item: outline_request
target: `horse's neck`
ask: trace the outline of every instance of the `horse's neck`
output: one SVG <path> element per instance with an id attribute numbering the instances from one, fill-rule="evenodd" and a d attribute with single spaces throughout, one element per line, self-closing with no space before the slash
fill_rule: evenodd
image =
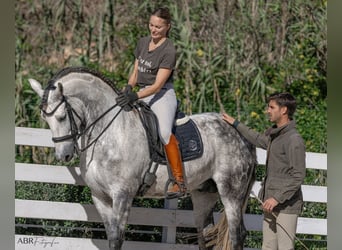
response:
<path id="1" fill-rule="evenodd" d="M 109 92 L 97 91 L 87 94 L 83 100 L 83 112 L 85 116 L 85 120 L 87 125 L 88 126 L 95 123 L 93 132 L 91 137 L 96 137 L 100 133 L 105 130 L 105 131 L 101 139 L 107 137 L 111 138 L 108 142 L 110 141 L 121 140 L 126 137 L 126 140 L 132 140 L 132 143 L 136 143 L 135 138 L 142 138 L 145 134 L 142 124 L 136 111 L 127 112 L 123 110 L 118 106 L 114 107 L 116 103 L 115 100 L 116 96 L 113 91 Z M 109 112 L 105 114 L 108 110 Z"/>
<path id="2" fill-rule="evenodd" d="M 86 127 L 94 123 L 96 124 L 90 129 L 93 129 L 92 134 L 94 135 L 102 131 L 105 127 L 119 110 L 118 108 L 115 108 L 104 115 L 103 114 L 115 105 L 115 101 L 116 95 L 113 89 L 105 83 L 98 79 L 94 77 L 88 78 L 83 79 L 84 76 L 77 75 L 77 77 L 72 78 L 69 76 L 63 79 L 66 95 L 70 98 L 69 100 L 71 105 L 76 111 L 79 115 L 83 116 L 83 121 Z M 117 117 L 115 122 L 118 123 L 121 118 Z"/>
<path id="3" fill-rule="evenodd" d="M 94 124 L 94 134 L 99 133 L 103 130 L 105 130 L 108 125 L 115 130 L 117 130 L 122 122 L 122 116 L 117 113 L 121 111 L 119 107 L 114 107 L 115 103 L 113 100 L 114 98 L 110 96 L 106 98 L 105 94 L 98 97 L 100 98 L 95 98 L 89 99 L 84 102 L 84 109 L 85 118 L 87 126 L 91 126 L 91 124 Z"/>
<path id="4" fill-rule="evenodd" d="M 77 84 L 69 84 L 75 89 L 70 89 L 74 96 L 80 100 L 84 117 L 87 126 L 88 126 L 95 122 L 94 128 L 90 128 L 88 132 L 92 129 L 90 138 L 86 134 L 87 139 L 94 139 L 103 132 L 99 140 L 103 142 L 103 145 L 110 146 L 118 144 L 121 149 L 124 144 L 126 148 L 134 147 L 134 144 L 144 148 L 138 150 L 142 152 L 148 151 L 146 133 L 139 118 L 137 111 L 126 112 L 119 107 L 115 107 L 102 117 L 103 114 L 114 106 L 116 102 L 115 99 L 117 96 L 113 89 L 105 83 L 93 77 L 91 81 L 77 79 Z"/>

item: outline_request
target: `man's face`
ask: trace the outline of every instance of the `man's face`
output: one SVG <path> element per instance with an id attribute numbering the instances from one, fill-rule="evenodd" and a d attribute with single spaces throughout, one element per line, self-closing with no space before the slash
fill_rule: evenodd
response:
<path id="1" fill-rule="evenodd" d="M 270 100 L 269 104 L 268 102 L 267 113 L 269 117 L 270 122 L 274 122 L 272 123 L 278 124 L 281 120 L 284 114 L 286 114 L 286 107 L 281 107 L 277 104 L 275 100 Z"/>

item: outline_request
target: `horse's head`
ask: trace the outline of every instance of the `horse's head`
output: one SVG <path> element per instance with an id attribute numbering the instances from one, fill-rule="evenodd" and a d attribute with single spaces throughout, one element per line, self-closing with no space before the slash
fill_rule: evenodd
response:
<path id="1" fill-rule="evenodd" d="M 32 88 L 41 98 L 41 103 L 40 108 L 42 117 L 48 124 L 52 133 L 52 139 L 55 143 L 56 157 L 58 160 L 69 161 L 73 158 L 75 145 L 76 147 L 79 132 L 79 128 L 81 125 L 81 119 L 76 112 L 77 118 L 74 118 L 75 110 L 70 105 L 68 99 L 63 92 L 63 85 L 59 82 L 51 82 L 43 91 L 41 84 L 37 81 L 33 79 L 28 79 Z"/>

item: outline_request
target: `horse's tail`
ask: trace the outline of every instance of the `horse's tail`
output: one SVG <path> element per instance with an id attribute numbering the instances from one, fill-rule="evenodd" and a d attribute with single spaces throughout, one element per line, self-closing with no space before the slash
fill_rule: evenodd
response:
<path id="1" fill-rule="evenodd" d="M 227 218 L 224 209 L 221 213 L 220 219 L 217 224 L 207 230 L 204 234 L 204 238 L 206 239 L 210 239 L 211 240 L 206 243 L 206 247 L 213 247 L 214 250 L 230 250 L 229 231 Z"/>

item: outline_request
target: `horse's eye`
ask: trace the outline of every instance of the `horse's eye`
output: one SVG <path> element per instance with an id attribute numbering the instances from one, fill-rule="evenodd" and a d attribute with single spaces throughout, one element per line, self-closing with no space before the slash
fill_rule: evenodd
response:
<path id="1" fill-rule="evenodd" d="M 65 120 L 66 118 L 66 113 L 62 113 L 64 114 L 57 114 L 59 115 L 56 114 L 55 116 L 57 121 L 61 122 Z"/>

